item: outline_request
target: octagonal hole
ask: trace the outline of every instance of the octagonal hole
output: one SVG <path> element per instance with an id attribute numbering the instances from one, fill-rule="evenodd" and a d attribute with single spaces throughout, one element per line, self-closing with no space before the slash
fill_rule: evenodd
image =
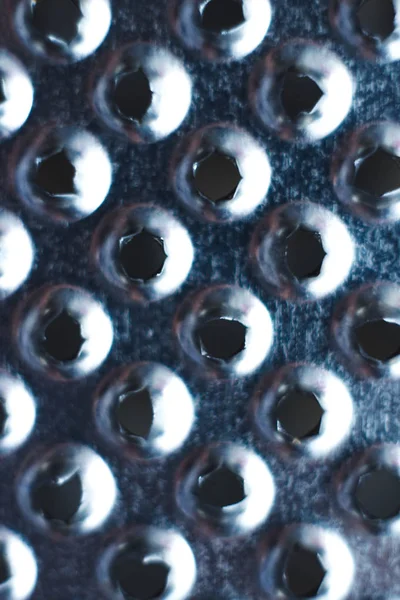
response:
<path id="1" fill-rule="evenodd" d="M 215 508 L 221 509 L 238 504 L 243 501 L 246 497 L 243 478 L 225 465 L 219 465 L 199 477 L 195 493 L 200 503 Z"/>
<path id="2" fill-rule="evenodd" d="M 382 41 L 386 40 L 395 30 L 395 25 L 396 11 L 392 0 L 364 0 L 358 9 L 357 14 L 359 25 L 363 33 L 368 36 Z"/>
<path id="3" fill-rule="evenodd" d="M 355 493 L 356 503 L 363 514 L 370 519 L 385 520 L 393 518 L 399 515 L 400 511 L 400 479 L 398 475 L 384 468 L 378 468 L 367 473 L 361 476 L 358 481 Z"/>
<path id="4" fill-rule="evenodd" d="M 149 435 L 153 422 L 154 414 L 152 399 L 148 389 L 141 389 L 124 394 L 119 400 L 117 411 L 117 418 L 119 426 L 124 434 L 131 436 L 147 439 Z"/>
<path id="5" fill-rule="evenodd" d="M 134 71 L 126 72 L 118 76 L 115 85 L 113 100 L 118 113 L 124 118 L 131 121 L 142 122 L 152 103 L 153 93 L 151 89 L 149 80 L 143 69 L 140 68 Z"/>
<path id="6" fill-rule="evenodd" d="M 83 15 L 80 8 L 79 0 L 32 0 L 32 25 L 39 33 L 49 41 L 60 45 L 69 45 L 77 36 L 79 23 Z"/>
<path id="7" fill-rule="evenodd" d="M 140 558 L 135 550 L 130 551 L 128 549 L 117 556 L 112 566 L 112 576 L 113 580 L 124 596 L 129 600 L 133 599 L 138 600 L 152 600 L 161 597 L 166 589 L 170 570 L 167 564 L 160 560 L 154 557 L 146 558 Z"/>
<path id="8" fill-rule="evenodd" d="M 164 267 L 167 256 L 164 248 L 164 244 L 163 240 L 145 229 L 137 233 L 126 236 L 120 240 L 119 258 L 121 266 L 125 274 L 132 280 L 146 282 L 160 275 Z"/>
<path id="9" fill-rule="evenodd" d="M 214 359 L 224 361 L 228 361 L 233 358 L 245 349 L 247 328 L 240 322 L 232 319 L 222 318 L 211 320 L 200 326 L 197 330 L 197 337 L 202 355 Z"/>
<path id="10" fill-rule="evenodd" d="M 381 362 L 387 362 L 393 358 L 397 357 L 400 353 L 400 326 L 399 324 L 382 319 L 366 322 L 355 329 L 355 340 L 361 353 L 368 358 Z"/>
<path id="11" fill-rule="evenodd" d="M 55 153 L 46 157 L 38 159 L 36 163 L 36 170 L 33 178 L 35 185 L 39 187 L 43 192 L 53 197 L 69 195 L 76 193 L 75 184 L 75 180 L 76 170 L 64 148 Z"/>
<path id="12" fill-rule="evenodd" d="M 299 544 L 295 544 L 288 554 L 285 565 L 284 572 L 284 581 L 286 586 L 290 593 L 297 598 L 312 598 L 317 597 L 326 574 L 326 571 L 317 552 L 303 547 Z"/>
<path id="13" fill-rule="evenodd" d="M 235 195 L 242 178 L 242 177 L 235 159 L 218 151 L 213 151 L 195 164 L 193 170 L 195 186 L 200 195 L 212 202 L 216 203 L 231 200 Z"/>
<path id="14" fill-rule="evenodd" d="M 275 417 L 277 422 L 278 430 L 293 441 L 298 440 L 300 441 L 309 438 L 317 436 L 320 432 L 322 419 L 324 412 L 316 396 L 311 392 L 298 388 L 294 388 L 283 395 L 278 402 L 275 413 Z"/>
<path id="15" fill-rule="evenodd" d="M 73 361 L 77 359 L 81 351 L 84 340 L 81 334 L 81 327 L 77 320 L 73 317 L 64 309 L 52 320 L 48 324 L 45 329 L 42 344 L 44 350 L 50 357 L 59 362 L 65 363 Z"/>
<path id="16" fill-rule="evenodd" d="M 388 152 L 382 148 L 376 148 L 366 152 L 364 156 L 355 162 L 355 167 L 354 186 L 360 190 L 375 197 L 381 197 L 400 188 L 400 158 Z"/>
<path id="17" fill-rule="evenodd" d="M 305 227 L 301 226 L 296 229 L 287 237 L 286 244 L 286 262 L 289 269 L 293 276 L 300 281 L 311 278 L 318 277 L 320 274 L 326 253 L 323 246 L 320 234 Z"/>
<path id="18" fill-rule="evenodd" d="M 219 33 L 232 30 L 241 25 L 245 22 L 245 17 L 243 9 L 243 4 L 242 0 L 207 0 L 203 4 L 201 10 L 201 24 L 202 28 L 210 32 Z"/>
<path id="19" fill-rule="evenodd" d="M 324 94 L 316 82 L 310 77 L 293 70 L 290 70 L 284 75 L 281 92 L 281 104 L 286 114 L 292 121 L 296 121 L 302 114 L 311 114 Z"/>
<path id="20" fill-rule="evenodd" d="M 37 484 L 32 492 L 32 505 L 33 509 L 47 520 L 61 522 L 65 524 L 69 524 L 78 511 L 82 501 L 83 494 L 81 478 L 78 472 L 77 472 L 68 477 L 62 478 L 47 479 Z"/>

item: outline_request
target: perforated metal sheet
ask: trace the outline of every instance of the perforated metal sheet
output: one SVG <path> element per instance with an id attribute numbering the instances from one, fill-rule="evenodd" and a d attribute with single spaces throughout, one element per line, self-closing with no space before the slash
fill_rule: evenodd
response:
<path id="1" fill-rule="evenodd" d="M 31 234 L 36 250 L 33 270 L 24 285 L 2 303 L 0 314 L 1 363 L 20 376 L 31 389 L 37 403 L 37 416 L 31 436 L 16 452 L 4 457 L 0 465 L 0 522 L 25 538 L 34 550 L 38 566 L 38 579 L 33 598 L 93 600 L 103 593 L 96 574 L 104 548 L 119 533 L 137 524 L 176 528 L 191 545 L 197 565 L 196 583 L 190 597 L 252 600 L 265 597 L 259 582 L 260 541 L 274 530 L 290 523 L 312 523 L 338 531 L 348 543 L 357 568 L 349 597 L 359 600 L 391 598 L 400 593 L 399 539 L 393 535 L 371 534 L 339 506 L 336 483 L 338 470 L 351 456 L 377 443 L 398 443 L 399 435 L 397 381 L 360 378 L 350 373 L 332 342 L 331 329 L 334 309 L 340 299 L 363 284 L 384 280 L 398 282 L 399 225 L 368 225 L 341 206 L 333 190 L 330 174 L 332 154 L 345 134 L 357 127 L 375 119 L 396 120 L 400 110 L 399 90 L 400 78 L 396 63 L 381 65 L 357 60 L 335 36 L 329 24 L 327 0 L 308 2 L 298 0 L 272 1 L 272 24 L 262 44 L 245 59 L 223 63 L 207 61 L 187 49 L 172 32 L 168 17 L 168 1 L 114 0 L 112 26 L 100 49 L 80 63 L 52 66 L 35 58 L 17 39 L 10 25 L 13 1 L 3 2 L 0 29 L 1 45 L 12 51 L 29 69 L 35 92 L 34 108 L 24 128 L 0 146 L 0 204 L 19 215 Z M 248 104 L 248 79 L 258 60 L 277 44 L 298 37 L 316 41 L 335 51 L 349 68 L 357 87 L 349 116 L 334 134 L 319 142 L 303 146 L 282 141 L 260 123 Z M 309 200 L 340 215 L 356 243 L 356 257 L 348 280 L 330 297 L 301 305 L 278 299 L 264 290 L 250 265 L 249 248 L 251 236 L 259 220 L 276 206 L 297 200 Z M 184 62 L 193 83 L 193 94 L 189 114 L 175 134 L 152 145 L 134 145 L 107 130 L 93 112 L 91 82 L 95 71 L 110 51 L 137 40 L 163 45 Z M 175 197 L 171 183 L 171 157 L 184 134 L 220 121 L 237 124 L 255 137 L 266 150 L 272 166 L 272 182 L 265 203 L 246 220 L 225 224 L 203 223 L 188 214 Z M 102 218 L 116 207 L 137 203 L 153 203 L 172 212 L 187 228 L 195 250 L 193 268 L 181 289 L 166 299 L 147 305 L 126 302 L 106 286 L 90 254 L 92 235 Z M 138 361 L 156 361 L 169 367 L 183 378 L 196 400 L 196 420 L 185 444 L 169 457 L 147 461 L 130 459 L 105 441 L 95 428 L 93 409 L 95 391 L 101 380 L 115 367 Z M 99 137 L 109 152 L 113 166 L 113 181 L 109 194 L 98 210 L 83 220 L 64 226 L 37 216 L 19 201 L 11 184 L 18 150 L 30 133 L 50 123 L 86 126 Z M 56 382 L 26 365 L 17 349 L 14 319 L 16 307 L 28 293 L 45 284 L 76 284 L 94 295 L 104 306 L 114 326 L 114 340 L 109 356 L 97 371 L 79 381 Z M 254 426 L 251 404 L 258 383 L 264 374 L 292 362 L 314 363 L 335 373 L 345 382 L 354 400 L 355 416 L 348 439 L 338 450 L 318 461 L 306 455 L 285 452 L 280 444 L 264 442 Z M 203 531 L 176 507 L 175 478 L 180 463 L 194 448 L 218 441 L 239 443 L 256 451 L 269 466 L 276 486 L 276 497 L 269 517 L 254 533 L 225 539 Z M 219 380 L 207 377 L 186 360 L 173 331 L 174 315 L 188 293 L 216 283 L 235 284 L 252 291 L 269 309 L 275 331 L 271 352 L 261 367 L 248 377 Z M 93 448 L 109 464 L 118 488 L 117 501 L 106 524 L 90 535 L 51 538 L 27 518 L 16 501 L 19 476 L 27 458 L 44 446 L 51 447 L 58 442 L 78 442 Z"/>

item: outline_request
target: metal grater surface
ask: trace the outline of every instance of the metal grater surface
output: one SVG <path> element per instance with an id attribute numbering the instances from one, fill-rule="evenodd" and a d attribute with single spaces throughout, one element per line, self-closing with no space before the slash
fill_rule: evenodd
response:
<path id="1" fill-rule="evenodd" d="M 399 2 L 391 0 L 369 9 L 393 12 L 391 32 L 373 34 L 360 27 L 362 1 L 272 0 L 268 28 L 268 0 L 221 0 L 222 11 L 205 16 L 211 2 L 160 0 L 114 0 L 107 36 L 107 0 L 60 1 L 66 41 L 53 33 L 43 42 L 52 3 L 2 0 L 0 45 L 23 64 L 34 90 L 33 109 L 23 125 L 30 86 L 12 92 L 0 53 L 0 69 L 10 120 L 0 111 L 0 201 L 21 223 L 0 216 L 1 362 L 5 371 L 0 378 L 3 431 L 0 490 L 0 598 L 45 600 L 133 598 L 249 600 L 272 598 L 318 597 L 327 600 L 391 600 L 400 595 L 399 506 L 381 518 L 362 506 L 360 482 L 369 473 L 384 472 L 392 478 L 390 492 L 379 476 L 366 495 L 379 488 L 396 502 L 400 460 L 399 437 L 399 356 L 400 292 L 398 266 L 400 252 L 397 187 L 387 176 L 388 160 L 395 180 L 400 134 L 394 123 L 400 113 L 400 77 L 396 61 Z M 282 425 L 277 408 L 295 389 L 298 404 L 309 399 L 321 411 L 311 430 L 290 434 L 291 424 Z M 235 152 L 241 165 L 237 182 L 213 201 L 193 187 L 208 159 L 217 157 L 216 174 L 235 171 Z M 152 425 L 139 436 L 116 425 L 118 406 L 141 393 Z M 113 269 L 125 243 L 128 261 L 144 251 L 170 262 L 168 268 L 152 263 L 149 279 Z M 128 73 L 135 76 L 121 97 L 141 87 L 142 96 L 129 118 L 112 106 L 112 95 Z M 68 481 L 79 498 L 77 513 L 56 515 L 64 495 L 56 490 Z M 88 20 L 81 47 L 68 29 L 71 10 Z M 71 166 L 43 166 L 67 147 L 80 178 L 71 185 Z M 131 242 L 147 229 L 158 232 L 158 242 L 136 252 Z M 298 109 L 289 77 L 301 86 L 310 77 L 306 104 Z M 68 328 L 48 329 L 65 310 Z M 80 356 L 70 356 L 67 344 L 85 342 Z M 346 141 L 354 131 L 377 120 L 383 123 Z M 128 575 L 117 574 L 125 551 Z M 162 364 L 167 370 L 135 365 L 140 362 Z M 32 249 L 21 222 L 32 239 L 35 257 L 29 270 Z M 206 325 L 223 324 L 207 338 Z M 381 148 L 381 163 L 367 162 Z M 370 191 L 380 173 L 382 189 Z M 6 248 L 7 230 L 17 237 Z M 40 172 L 53 191 L 44 192 Z M 135 592 L 135 572 L 144 588 Z M 306 271 L 300 254 L 308 247 Z M 232 33 L 215 31 L 227 22 Z M 51 137 L 62 126 L 74 127 Z M 202 130 L 224 122 L 225 128 Z M 157 55 L 156 46 L 171 53 Z M 113 181 L 107 187 L 110 163 Z"/>

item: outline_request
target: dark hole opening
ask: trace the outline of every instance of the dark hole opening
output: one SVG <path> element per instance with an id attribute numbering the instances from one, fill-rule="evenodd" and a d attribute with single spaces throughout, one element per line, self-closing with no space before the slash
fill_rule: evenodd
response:
<path id="1" fill-rule="evenodd" d="M 81 327 L 77 320 L 70 315 L 66 310 L 64 310 L 54 318 L 46 327 L 42 344 L 45 352 L 53 359 L 60 362 L 69 362 L 77 359 L 81 351 L 84 340 L 81 334 Z"/>
<path id="2" fill-rule="evenodd" d="M 150 87 L 149 79 L 141 68 L 134 71 L 125 73 L 119 76 L 116 82 L 114 91 L 113 100 L 116 108 L 122 117 L 133 121 L 142 122 L 151 105 L 153 94 Z"/>
<path id="3" fill-rule="evenodd" d="M 53 197 L 68 195 L 77 193 L 74 185 L 76 170 L 64 149 L 54 154 L 37 161 L 36 170 L 34 177 L 34 183 L 45 193 Z"/>
<path id="4" fill-rule="evenodd" d="M 78 0 L 32 0 L 32 25 L 42 36 L 55 43 L 68 45 L 75 39 L 78 33 L 78 25 L 83 15 L 82 14 Z"/>
<path id="5" fill-rule="evenodd" d="M 286 260 L 288 268 L 294 277 L 299 280 L 303 280 L 319 276 L 326 253 L 323 246 L 320 234 L 301 226 L 289 235 L 286 241 Z"/>
<path id="6" fill-rule="evenodd" d="M 6 551 L 4 545 L 0 546 L 0 585 L 7 582 L 11 577 L 11 573 L 10 566 L 6 553 Z"/>
<path id="7" fill-rule="evenodd" d="M 324 579 L 326 572 L 317 553 L 303 547 L 297 543 L 290 551 L 285 564 L 284 579 L 287 588 L 296 598 L 312 598 L 317 596 Z"/>
<path id="8" fill-rule="evenodd" d="M 359 479 L 356 490 L 356 501 L 360 509 L 368 518 L 385 520 L 396 517 L 400 512 L 400 478 L 394 473 L 385 469 L 378 469 L 365 474 Z"/>
<path id="9" fill-rule="evenodd" d="M 209 321 L 198 328 L 197 333 L 201 353 L 210 358 L 225 361 L 229 360 L 244 350 L 246 342 L 246 336 L 247 328 L 241 323 L 237 321 L 224 318 Z"/>
<path id="10" fill-rule="evenodd" d="M 319 434 L 324 411 L 321 407 L 317 398 L 312 392 L 306 391 L 298 388 L 294 388 L 281 397 L 277 405 L 275 415 L 279 429 L 293 440 L 301 440 L 316 436 Z"/>
<path id="11" fill-rule="evenodd" d="M 63 481 L 53 480 L 44 482 L 40 484 L 33 490 L 32 505 L 35 511 L 43 515 L 47 520 L 54 521 L 59 521 L 68 525 L 78 511 L 82 501 L 83 492 L 81 479 L 79 473 L 74 473 L 71 477 L 67 478 Z"/>
<path id="12" fill-rule="evenodd" d="M 199 477 L 197 487 L 195 492 L 197 497 L 201 504 L 217 508 L 222 508 L 235 505 L 243 501 L 246 497 L 243 478 L 226 466 L 222 465 Z"/>
<path id="13" fill-rule="evenodd" d="M 6 96 L 5 92 L 4 83 L 3 79 L 0 76 L 0 104 L 6 101 Z"/>
<path id="14" fill-rule="evenodd" d="M 245 16 L 243 10 L 243 4 L 242 0 L 207 0 L 201 12 L 201 20 L 202 28 L 211 32 L 218 33 L 231 30 L 241 25 L 245 22 Z"/>
<path id="15" fill-rule="evenodd" d="M 160 560 L 153 560 L 148 561 L 138 558 L 136 553 L 127 551 L 119 555 L 114 562 L 112 569 L 112 577 L 123 594 L 128 600 L 152 600 L 161 596 L 166 590 L 170 568 Z"/>
<path id="16" fill-rule="evenodd" d="M 355 164 L 354 186 L 360 190 L 375 197 L 381 197 L 400 188 L 400 158 L 392 154 L 381 148 L 377 148 L 364 158 L 359 159 Z"/>
<path id="17" fill-rule="evenodd" d="M 312 78 L 290 70 L 284 76 L 281 92 L 281 103 L 284 110 L 287 115 L 292 121 L 296 121 L 302 114 L 308 114 L 313 111 L 324 94 L 316 82 Z"/>
<path id="18" fill-rule="evenodd" d="M 162 239 L 145 230 L 143 230 L 137 234 L 129 235 L 121 239 L 120 243 L 119 258 L 122 269 L 129 278 L 133 280 L 146 282 L 161 274 L 167 257 L 164 247 L 164 243 Z"/>
<path id="19" fill-rule="evenodd" d="M 234 197 L 242 178 L 236 162 L 234 159 L 217 151 L 214 151 L 194 165 L 193 173 L 195 185 L 198 192 L 204 197 L 210 201 L 215 203 L 229 200 Z"/>
<path id="20" fill-rule="evenodd" d="M 368 36 L 383 41 L 387 39 L 394 31 L 395 27 L 395 20 L 396 14 L 393 2 L 392 0 L 364 0 L 357 12 L 359 25 L 363 33 Z"/>
<path id="21" fill-rule="evenodd" d="M 355 329 L 355 335 L 356 342 L 362 354 L 368 358 L 381 362 L 386 362 L 400 354 L 400 326 L 396 323 L 390 322 L 383 319 L 366 322 Z"/>
<path id="22" fill-rule="evenodd" d="M 153 422 L 154 415 L 152 399 L 147 389 L 144 389 L 136 391 L 130 392 L 120 398 L 117 410 L 117 417 L 119 425 L 124 433 L 140 438 L 147 439 L 149 435 Z"/>
<path id="23" fill-rule="evenodd" d="M 6 428 L 6 424 L 8 417 L 8 416 L 3 399 L 0 398 L 0 436 L 4 434 Z"/>

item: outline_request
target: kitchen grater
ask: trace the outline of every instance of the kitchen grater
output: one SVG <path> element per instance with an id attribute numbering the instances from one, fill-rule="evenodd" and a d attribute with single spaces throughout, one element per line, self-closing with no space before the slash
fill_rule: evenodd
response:
<path id="1" fill-rule="evenodd" d="M 239 600 L 302 598 L 392 600 L 399 596 L 400 458 L 397 410 L 400 345 L 400 290 L 398 286 L 399 140 L 398 110 L 399 6 L 398 0 L 284 0 L 157 0 L 152 3 L 98 0 L 4 0 L 0 24 L 1 302 L 2 372 L 0 376 L 1 467 L 0 596 L 9 599 L 166 599 Z"/>

